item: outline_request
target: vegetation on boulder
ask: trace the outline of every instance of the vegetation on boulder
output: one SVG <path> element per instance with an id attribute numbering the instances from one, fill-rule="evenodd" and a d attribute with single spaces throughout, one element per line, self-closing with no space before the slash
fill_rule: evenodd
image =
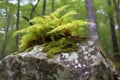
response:
<path id="1" fill-rule="evenodd" d="M 14 33 L 14 37 L 15 36 L 22 33 L 22 36 L 20 41 L 19 48 L 20 51 L 24 51 L 28 48 L 32 47 L 36 45 L 43 45 L 43 52 L 44 52 L 48 53 L 49 58 L 50 57 L 49 55 L 54 55 L 60 52 L 67 52 L 76 50 L 76 43 L 81 41 L 82 38 L 86 36 L 82 36 L 81 32 L 84 32 L 85 28 L 84 26 L 88 25 L 88 22 L 80 20 L 76 20 L 74 19 L 74 15 L 77 14 L 75 11 L 67 11 L 67 9 L 65 9 L 69 6 L 67 5 L 58 9 L 54 12 L 49 15 L 44 16 L 40 17 L 39 16 L 34 18 L 31 20 L 29 21 L 34 24 L 26 28 L 21 30 L 19 30 Z M 62 15 L 59 14 L 63 13 L 62 14 Z"/>

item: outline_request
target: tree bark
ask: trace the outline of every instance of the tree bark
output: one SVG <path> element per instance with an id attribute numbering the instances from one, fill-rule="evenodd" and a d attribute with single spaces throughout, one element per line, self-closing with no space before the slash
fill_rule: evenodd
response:
<path id="1" fill-rule="evenodd" d="M 31 4 L 32 8 L 30 13 L 30 17 L 22 16 L 22 18 L 29 22 L 31 18 L 32 19 L 34 16 L 35 10 L 38 5 L 40 1 L 41 0 L 38 0 L 36 4 L 35 5 Z M 29 24 L 32 25 L 34 24 L 30 22 Z"/>
<path id="2" fill-rule="evenodd" d="M 40 1 L 41 0 L 38 0 L 36 4 L 35 5 L 34 7 L 33 5 L 30 15 L 30 19 L 32 19 L 34 17 L 33 14 L 34 13 L 36 8 Z"/>
<path id="3" fill-rule="evenodd" d="M 45 15 L 46 13 L 46 0 L 44 0 L 43 3 L 42 11 L 42 15 Z"/>
<path id="4" fill-rule="evenodd" d="M 98 43 L 98 33 L 97 28 L 96 17 L 94 11 L 93 4 L 92 0 L 85 0 L 86 4 L 87 14 L 88 19 L 87 17 L 88 21 L 89 22 L 92 24 L 89 24 L 88 28 L 89 26 L 89 33 L 91 40 L 92 40 L 96 43 Z"/>
<path id="5" fill-rule="evenodd" d="M 17 11 L 17 16 L 16 27 L 16 31 L 19 30 L 19 21 L 20 9 L 20 0 L 18 0 Z M 18 47 L 19 39 L 19 35 L 17 35 L 16 38 L 16 50 L 17 52 L 19 48 Z"/>
<path id="6" fill-rule="evenodd" d="M 113 13 L 111 12 L 109 12 L 109 18 L 111 31 L 112 36 L 112 40 L 113 48 L 114 52 L 119 52 L 119 50 L 117 38 L 115 29 L 115 25 L 113 17 Z M 111 6 L 112 6 L 111 0 L 108 0 L 108 5 Z"/>
<path id="7" fill-rule="evenodd" d="M 54 12 L 54 0 L 52 0 L 52 12 Z"/>
<path id="8" fill-rule="evenodd" d="M 120 7 L 119 9 L 120 4 L 120 0 L 113 0 L 114 8 L 115 8 L 117 21 L 119 28 L 120 30 Z"/>
<path id="9" fill-rule="evenodd" d="M 8 39 L 8 34 L 10 23 L 11 13 L 9 12 L 8 11 L 6 7 L 6 17 L 5 15 L 6 19 L 6 25 L 5 32 L 5 36 L 2 49 L 1 54 L 1 59 L 3 59 L 6 55 L 6 50 Z M 8 4 L 8 0 L 6 1 Z"/>

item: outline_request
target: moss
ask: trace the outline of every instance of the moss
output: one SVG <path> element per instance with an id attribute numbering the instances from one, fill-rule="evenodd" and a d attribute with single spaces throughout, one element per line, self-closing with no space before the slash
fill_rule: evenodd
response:
<path id="1" fill-rule="evenodd" d="M 70 52 L 78 50 L 77 49 L 76 43 L 80 42 L 82 39 L 78 37 L 74 37 L 76 38 L 62 38 L 56 41 L 48 42 L 50 43 L 45 43 L 42 51 L 46 53 L 47 53 L 47 57 L 50 58 L 54 57 L 54 55 L 55 55 L 62 52 Z"/>

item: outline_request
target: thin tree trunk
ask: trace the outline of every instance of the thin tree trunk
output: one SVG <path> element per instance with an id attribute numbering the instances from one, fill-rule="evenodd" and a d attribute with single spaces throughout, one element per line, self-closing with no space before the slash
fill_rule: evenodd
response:
<path id="1" fill-rule="evenodd" d="M 5 36 L 2 49 L 1 54 L 1 59 L 3 59 L 6 55 L 6 50 L 8 39 L 8 34 L 10 23 L 10 15 L 11 15 L 8 11 L 6 7 L 6 25 L 5 32 Z M 7 3 L 9 2 L 7 1 L 6 1 Z"/>
<path id="2" fill-rule="evenodd" d="M 112 12 L 109 12 L 109 18 L 111 30 L 112 38 L 113 48 L 114 52 L 119 52 L 119 50 L 117 38 L 115 29 L 115 25 Z M 112 6 L 111 0 L 108 0 L 108 5 L 111 6 Z"/>
<path id="3" fill-rule="evenodd" d="M 33 5 L 30 15 L 30 19 L 32 19 L 34 17 L 33 14 L 34 13 L 36 8 L 40 1 L 41 0 L 38 0 L 36 4 L 35 5 L 34 7 Z"/>
<path id="4" fill-rule="evenodd" d="M 43 3 L 42 11 L 42 15 L 45 15 L 46 13 L 46 0 L 44 0 Z"/>
<path id="5" fill-rule="evenodd" d="M 32 8 L 30 13 L 30 17 L 29 18 L 25 16 L 22 16 L 22 18 L 29 22 L 31 18 L 32 19 L 34 16 L 35 10 L 38 5 L 40 1 L 41 0 L 38 0 L 36 4 L 34 5 L 31 4 Z M 34 24 L 30 22 L 29 24 L 32 25 Z"/>
<path id="6" fill-rule="evenodd" d="M 96 43 L 98 43 L 98 33 L 97 28 L 96 19 L 94 11 L 93 4 L 92 0 L 85 0 L 86 4 L 87 13 L 88 21 L 89 22 L 91 22 L 91 24 L 89 24 L 88 28 L 89 26 L 89 33 L 91 40 L 92 40 Z"/>
<path id="7" fill-rule="evenodd" d="M 52 12 L 54 12 L 54 0 L 52 0 Z"/>
<path id="8" fill-rule="evenodd" d="M 119 27 L 120 29 L 120 10 L 119 6 L 120 4 L 120 0 L 113 0 L 114 8 L 115 8 L 117 21 Z"/>
<path id="9" fill-rule="evenodd" d="M 116 11 L 117 13 L 116 12 L 117 22 L 120 30 L 120 12 Z"/>
<path id="10" fill-rule="evenodd" d="M 10 16 L 8 16 L 7 21 L 7 25 L 5 31 L 5 36 L 2 49 L 1 54 L 1 59 L 3 59 L 6 55 L 6 50 L 8 39 L 8 34 L 10 22 Z"/>
<path id="11" fill-rule="evenodd" d="M 17 16 L 16 27 L 16 31 L 19 30 L 19 21 L 20 9 L 20 0 L 18 0 L 17 11 Z M 19 35 L 17 35 L 16 38 L 16 51 L 18 51 L 18 47 L 19 39 Z"/>

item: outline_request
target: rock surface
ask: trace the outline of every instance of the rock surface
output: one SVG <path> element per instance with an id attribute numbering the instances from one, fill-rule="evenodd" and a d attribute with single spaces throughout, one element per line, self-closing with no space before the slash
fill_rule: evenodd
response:
<path id="1" fill-rule="evenodd" d="M 102 53 L 97 46 L 95 46 L 93 42 L 89 40 L 86 40 L 76 44 L 78 48 L 79 49 L 75 52 L 65 53 L 61 53 L 57 55 L 53 56 L 55 57 L 51 59 L 46 58 L 46 54 L 42 52 L 41 53 L 42 47 L 43 46 L 35 46 L 33 50 L 29 52 L 25 52 L 17 54 L 10 55 L 4 58 L 0 63 L 0 80 L 120 80 L 119 75 L 115 67 L 109 59 L 105 58 L 102 54 Z"/>

